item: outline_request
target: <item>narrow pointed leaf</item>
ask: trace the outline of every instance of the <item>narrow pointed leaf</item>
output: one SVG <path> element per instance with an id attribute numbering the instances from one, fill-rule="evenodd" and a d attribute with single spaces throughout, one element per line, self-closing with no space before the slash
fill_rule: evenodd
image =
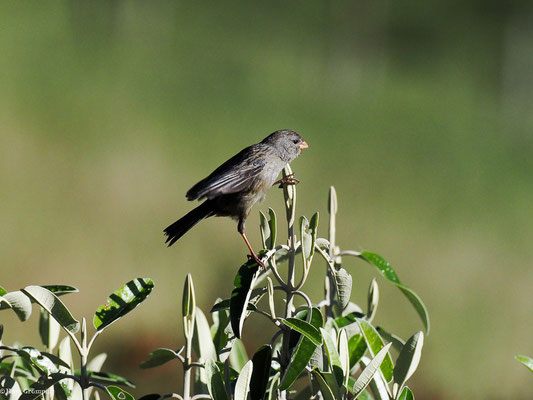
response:
<path id="1" fill-rule="evenodd" d="M 200 308 L 196 307 L 195 313 L 196 322 L 194 328 L 194 333 L 192 343 L 196 354 L 201 361 L 201 362 L 210 359 L 217 360 L 217 355 L 215 347 L 212 338 L 209 325 L 207 320 Z"/>
<path id="2" fill-rule="evenodd" d="M 130 281 L 108 297 L 106 304 L 101 305 L 96 311 L 93 321 L 94 327 L 98 330 L 102 330 L 131 311 L 147 298 L 154 286 L 152 280 L 148 278 L 138 278 Z"/>
<path id="3" fill-rule="evenodd" d="M 287 390 L 296 380 L 304 370 L 318 346 L 308 338 L 303 335 L 300 338 L 293 356 L 287 370 L 282 378 L 279 388 L 281 390 Z M 317 330 L 323 326 L 323 318 L 320 311 L 316 308 L 313 308 L 310 322 Z"/>
<path id="4" fill-rule="evenodd" d="M 247 400 L 248 394 L 250 390 L 250 383 L 253 371 L 253 363 L 250 359 L 243 367 L 240 372 L 236 382 L 234 394 L 234 400 Z"/>
<path id="5" fill-rule="evenodd" d="M 231 350 L 229 357 L 231 365 L 237 372 L 240 372 L 249 359 L 246 350 L 243 343 L 241 339 L 236 339 Z"/>
<path id="6" fill-rule="evenodd" d="M 339 356 L 341 366 L 344 379 L 343 380 L 343 386 L 347 387 L 348 381 L 350 374 L 350 357 L 348 340 L 346 330 L 342 329 L 339 334 L 338 339 L 338 345 L 337 345 Z"/>
<path id="7" fill-rule="evenodd" d="M 250 260 L 241 266 L 235 278 L 234 285 L 230 301 L 230 313 L 231 325 L 234 333 L 237 338 L 241 338 L 242 329 L 247 313 L 248 304 L 252 293 L 253 285 L 259 274 L 259 266 L 254 260 Z"/>
<path id="8" fill-rule="evenodd" d="M 403 347 L 398 357 L 396 365 L 394 369 L 394 381 L 399 385 L 400 389 L 412 375 L 418 366 L 421 356 L 422 346 L 423 348 L 424 336 L 420 330 L 410 338 Z"/>
<path id="9" fill-rule="evenodd" d="M 371 282 L 368 293 L 367 304 L 367 310 L 366 319 L 371 323 L 376 313 L 379 301 L 379 288 L 375 277 Z"/>
<path id="10" fill-rule="evenodd" d="M 106 389 L 108 393 L 111 397 L 114 400 L 135 400 L 133 396 L 131 394 L 117 386 L 107 386 Z"/>
<path id="11" fill-rule="evenodd" d="M 354 334 L 348 341 L 349 352 L 350 366 L 350 370 L 357 364 L 364 355 L 367 349 L 367 346 L 363 336 L 360 334 Z"/>
<path id="12" fill-rule="evenodd" d="M 40 312 L 39 325 L 39 331 L 42 343 L 47 349 L 51 351 L 54 349 L 58 342 L 60 331 L 60 326 L 54 318 L 51 318 L 49 313 L 42 308 Z"/>
<path id="13" fill-rule="evenodd" d="M 22 292 L 39 304 L 44 309 L 55 318 L 56 321 L 64 328 L 73 333 L 76 333 L 79 329 L 79 322 L 72 315 L 68 309 L 58 297 L 49 290 L 39 286 L 28 286 L 22 290 Z"/>
<path id="14" fill-rule="evenodd" d="M 142 362 L 140 365 L 141 368 L 146 369 L 156 367 L 178 358 L 178 354 L 173 350 L 165 348 L 159 348 L 150 353 L 147 360 Z"/>
<path id="15" fill-rule="evenodd" d="M 310 223 L 304 215 L 300 219 L 300 231 L 301 243 L 302 255 L 305 262 L 310 263 L 312 260 L 314 253 L 317 233 L 318 219 L 318 213 L 315 213 L 311 219 Z"/>
<path id="16" fill-rule="evenodd" d="M 272 356 L 272 347 L 269 345 L 263 345 L 254 355 L 252 359 L 253 365 L 253 370 L 250 385 L 250 400 L 262 400 L 266 392 L 270 373 Z"/>
<path id="17" fill-rule="evenodd" d="M 515 355 L 515 359 L 520 362 L 527 368 L 531 371 L 533 372 L 533 359 L 529 357 L 521 355 L 517 355 L 516 357 Z"/>
<path id="18" fill-rule="evenodd" d="M 286 319 L 281 319 L 281 322 L 285 325 L 298 332 L 303 335 L 316 345 L 322 344 L 322 339 L 321 332 L 308 322 L 301 320 L 297 318 L 288 318 Z"/>
<path id="19" fill-rule="evenodd" d="M 426 334 L 428 334 L 430 330 L 430 324 L 429 315 L 426 307 L 418 295 L 412 290 L 401 283 L 397 275 L 391 265 L 382 257 L 374 253 L 364 251 L 360 253 L 359 257 L 376 267 L 385 278 L 397 286 L 411 303 L 417 312 L 423 323 L 425 328 Z"/>
<path id="20" fill-rule="evenodd" d="M 260 211 L 260 224 L 262 241 L 264 249 L 272 249 L 275 247 L 276 235 L 276 215 L 273 209 L 269 208 L 268 213 L 269 213 L 269 217 L 268 221 L 264 213 Z"/>
<path id="21" fill-rule="evenodd" d="M 376 355 L 368 365 L 362 372 L 355 382 L 353 388 L 354 395 L 357 397 L 359 393 L 363 391 L 373 378 L 375 373 L 377 372 L 380 367 L 382 363 L 386 358 L 391 344 L 389 343 L 379 351 Z"/>
<path id="22" fill-rule="evenodd" d="M 135 389 L 135 384 L 122 376 L 111 373 L 99 371 L 94 371 L 88 370 L 87 372 L 90 378 L 95 381 L 105 383 L 114 383 L 124 385 Z"/>
<path id="23" fill-rule="evenodd" d="M 343 375 L 342 366 L 337 348 L 335 342 L 326 329 L 320 328 L 320 332 L 324 341 L 324 345 L 329 362 L 329 364 L 337 380 L 337 385 L 342 385 L 343 379 Z"/>
<path id="24" fill-rule="evenodd" d="M 226 392 L 224 382 L 220 370 L 214 361 L 210 359 L 206 360 L 205 368 L 207 377 L 208 387 L 209 392 L 211 396 L 214 400 L 228 400 L 228 396 Z"/>
<path id="25" fill-rule="evenodd" d="M 65 294 L 74 293 L 78 292 L 80 291 L 76 288 L 72 286 L 66 285 L 43 285 L 42 287 L 49 290 L 57 296 L 61 296 Z"/>
<path id="26" fill-rule="evenodd" d="M 387 331 L 383 328 L 379 326 L 375 328 L 379 334 L 383 339 L 388 341 L 392 343 L 393 348 L 394 348 L 399 352 L 400 352 L 405 344 L 404 340 L 398 336 Z"/>
<path id="27" fill-rule="evenodd" d="M 314 368 L 312 372 L 313 376 L 318 384 L 318 385 L 323 396 L 324 400 L 338 400 L 338 397 L 335 397 L 334 393 L 332 389 L 327 383 L 325 379 L 318 369 Z"/>
<path id="28" fill-rule="evenodd" d="M 195 299 L 195 295 L 193 281 L 190 272 L 186 277 L 184 285 L 182 303 L 182 314 L 183 318 L 191 323 L 193 322 L 195 317 L 194 314 L 196 305 Z M 189 327 L 183 327 L 187 329 Z"/>
<path id="29" fill-rule="evenodd" d="M 369 349 L 371 356 L 375 357 L 380 350 L 385 346 L 383 341 L 373 326 L 363 319 L 358 319 L 357 322 Z M 392 380 L 393 374 L 393 363 L 390 354 L 386 353 L 383 362 L 380 362 L 380 368 L 386 381 L 389 382 Z"/>

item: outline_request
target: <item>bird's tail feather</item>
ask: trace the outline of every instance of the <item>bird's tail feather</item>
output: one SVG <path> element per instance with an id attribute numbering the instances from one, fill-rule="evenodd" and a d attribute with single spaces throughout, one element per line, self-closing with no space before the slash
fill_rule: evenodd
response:
<path id="1" fill-rule="evenodd" d="M 167 237 L 166 242 L 169 247 L 173 244 L 179 239 L 194 226 L 203 219 L 213 215 L 212 204 L 211 206 L 210 201 L 206 201 L 200 205 L 192 210 L 187 214 L 175 222 L 164 229 L 164 233 Z"/>

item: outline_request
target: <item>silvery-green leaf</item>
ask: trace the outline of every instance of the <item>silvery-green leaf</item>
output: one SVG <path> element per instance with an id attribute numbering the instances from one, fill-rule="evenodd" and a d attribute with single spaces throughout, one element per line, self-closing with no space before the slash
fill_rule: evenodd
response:
<path id="1" fill-rule="evenodd" d="M 409 338 L 403 347 L 398 357 L 394 371 L 394 381 L 402 388 L 415 371 L 420 361 L 424 338 L 422 331 L 419 331 Z"/>
<path id="2" fill-rule="evenodd" d="M 43 309 L 40 310 L 39 327 L 39 331 L 42 343 L 49 351 L 53 351 L 58 341 L 61 327 L 55 319 L 50 317 L 49 313 Z"/>
<path id="3" fill-rule="evenodd" d="M 0 309 L 11 308 L 16 314 L 21 321 L 26 321 L 30 317 L 32 310 L 30 298 L 20 291 L 15 291 L 4 294 L 3 298 L 6 302 L 0 302 Z"/>
<path id="4" fill-rule="evenodd" d="M 236 382 L 234 396 L 234 400 L 246 400 L 248 396 L 250 389 L 250 383 L 253 370 L 253 362 L 250 360 L 243 366 L 240 372 Z"/>
<path id="5" fill-rule="evenodd" d="M 338 269 L 332 269 L 333 277 L 339 305 L 342 310 L 344 310 L 350 301 L 352 286 L 352 277 L 343 267 Z"/>
<path id="6" fill-rule="evenodd" d="M 203 361 L 209 359 L 217 360 L 217 355 L 214 343 L 213 342 L 209 325 L 207 320 L 204 314 L 200 308 L 196 307 L 195 313 L 196 317 L 196 322 L 194 328 L 193 343 L 193 347 L 199 359 Z"/>
<path id="7" fill-rule="evenodd" d="M 391 345 L 390 343 L 381 349 L 363 371 L 357 379 L 354 384 L 353 391 L 356 397 L 363 391 L 373 378 L 375 374 L 378 370 L 388 354 L 388 351 Z"/>

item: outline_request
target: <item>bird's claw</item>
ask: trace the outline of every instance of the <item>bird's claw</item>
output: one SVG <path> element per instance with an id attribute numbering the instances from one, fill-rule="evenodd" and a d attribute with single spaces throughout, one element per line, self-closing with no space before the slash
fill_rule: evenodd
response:
<path id="1" fill-rule="evenodd" d="M 278 188 L 282 188 L 286 185 L 295 185 L 299 183 L 300 182 L 299 179 L 295 178 L 293 172 L 285 177 L 275 182 L 274 185 L 279 184 Z"/>

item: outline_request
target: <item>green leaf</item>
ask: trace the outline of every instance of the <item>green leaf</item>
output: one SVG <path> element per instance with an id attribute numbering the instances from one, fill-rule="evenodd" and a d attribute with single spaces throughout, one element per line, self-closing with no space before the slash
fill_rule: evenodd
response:
<path id="1" fill-rule="evenodd" d="M 236 371 L 240 372 L 249 359 L 245 348 L 243 342 L 239 339 L 235 339 L 234 343 L 229 356 L 230 362 L 232 366 Z"/>
<path id="2" fill-rule="evenodd" d="M 16 351 L 19 355 L 28 361 L 39 370 L 48 375 L 59 372 L 57 367 L 51 360 L 36 349 L 32 347 L 24 347 Z"/>
<path id="3" fill-rule="evenodd" d="M 390 343 L 389 343 L 379 351 L 373 359 L 368 365 L 362 372 L 355 382 L 353 388 L 353 392 L 356 397 L 363 391 L 373 378 L 375 374 L 380 368 L 381 364 L 385 361 L 388 355 L 388 351 L 391 345 Z"/>
<path id="4" fill-rule="evenodd" d="M 102 330 L 131 311 L 147 298 L 154 286 L 152 280 L 148 278 L 138 278 L 130 281 L 109 296 L 106 303 L 100 306 L 96 311 L 93 321 L 94 327 L 98 330 Z"/>
<path id="5" fill-rule="evenodd" d="M 281 322 L 285 325 L 305 336 L 307 338 L 317 346 L 322 344 L 322 339 L 321 332 L 314 327 L 314 326 L 309 323 L 304 321 L 297 318 L 288 318 L 286 319 L 281 319 Z"/>
<path id="6" fill-rule="evenodd" d="M 164 364 L 172 360 L 179 358 L 178 353 L 173 350 L 166 348 L 159 348 L 150 353 L 147 360 L 142 362 L 140 365 L 141 368 L 146 369 L 156 367 Z"/>
<path id="7" fill-rule="evenodd" d="M 410 389 L 409 387 L 405 386 L 402 391 L 399 397 L 398 396 L 398 400 L 415 400 L 414 394 L 413 393 Z"/>
<path id="8" fill-rule="evenodd" d="M 343 268 L 336 269 L 332 268 L 331 270 L 334 280 L 335 287 L 339 305 L 342 311 L 344 310 L 350 301 L 352 286 L 352 276 Z"/>
<path id="9" fill-rule="evenodd" d="M 340 362 L 342 369 L 343 377 L 344 377 L 342 385 L 346 387 L 348 383 L 348 379 L 350 375 L 350 356 L 348 340 L 346 330 L 342 329 L 339 333 L 338 340 L 338 345 L 337 345 L 339 356 Z"/>
<path id="10" fill-rule="evenodd" d="M 123 377 L 112 373 L 103 372 L 99 371 L 94 371 L 88 370 L 87 372 L 90 378 L 95 381 L 106 383 L 115 383 L 127 386 L 132 388 L 136 388 L 135 387 L 134 383 Z M 79 371 L 76 371 L 76 375 L 79 375 Z"/>
<path id="11" fill-rule="evenodd" d="M 400 352 L 405 344 L 405 341 L 398 336 L 391 333 L 382 328 L 382 327 L 379 326 L 375 328 L 382 338 L 392 343 L 393 348 L 394 348 L 399 352 Z"/>
<path id="12" fill-rule="evenodd" d="M 335 396 L 334 391 L 328 384 L 325 379 L 323 375 L 325 373 L 321 373 L 317 368 L 312 369 L 312 374 L 318 385 L 323 396 L 324 400 L 335 400 L 341 398 Z"/>
<path id="13" fill-rule="evenodd" d="M 320 328 L 320 332 L 324 341 L 324 345 L 329 362 L 329 364 L 336 378 L 338 385 L 342 385 L 343 379 L 343 375 L 342 366 L 336 345 L 333 339 L 326 329 Z"/>
<path id="14" fill-rule="evenodd" d="M 281 381 L 279 388 L 281 390 L 286 390 L 294 383 L 306 367 L 318 346 L 305 336 L 301 335 L 295 351 L 290 363 Z M 313 308 L 310 322 L 317 330 L 323 326 L 323 319 L 320 310 Z"/>
<path id="15" fill-rule="evenodd" d="M 57 383 L 63 378 L 61 374 L 54 374 L 50 375 L 41 377 L 38 381 L 33 383 L 28 390 L 25 390 L 18 400 L 34 400 L 42 396 L 42 393 Z"/>
<path id="16" fill-rule="evenodd" d="M 423 302 L 417 294 L 409 288 L 402 284 L 391 265 L 384 259 L 380 256 L 374 253 L 364 251 L 360 253 L 359 257 L 378 268 L 378 269 L 384 277 L 398 287 L 411 303 L 419 315 L 425 327 L 426 334 L 429 334 L 430 328 L 429 314 Z"/>
<path id="17" fill-rule="evenodd" d="M 43 309 L 40 310 L 39 327 L 39 333 L 43 344 L 47 349 L 51 351 L 54 349 L 58 342 L 60 331 L 60 326 L 54 318 L 50 318 L 50 314 Z"/>
<path id="18" fill-rule="evenodd" d="M 262 345 L 252 358 L 253 366 L 253 370 L 250 383 L 250 400 L 262 400 L 266 392 L 268 382 L 270 374 L 272 355 L 272 347 L 269 345 Z"/>
<path id="19" fill-rule="evenodd" d="M 269 208 L 268 212 L 270 217 L 268 221 L 264 213 L 260 211 L 260 223 L 261 233 L 263 248 L 268 249 L 272 249 L 275 247 L 276 235 L 276 229 L 277 231 L 276 222 L 276 215 L 273 209 Z"/>
<path id="20" fill-rule="evenodd" d="M 352 324 L 356 323 L 358 318 L 363 318 L 364 316 L 365 315 L 359 312 L 351 312 L 351 313 L 341 316 L 335 318 L 335 323 L 338 328 L 343 328 Z"/>
<path id="21" fill-rule="evenodd" d="M 44 352 L 41 352 L 41 355 L 47 358 L 52 362 L 56 365 L 54 366 L 60 367 L 60 366 L 65 368 L 70 369 L 70 365 L 57 356 L 51 353 L 46 352 L 42 351 Z"/>
<path id="22" fill-rule="evenodd" d="M 405 383 L 413 374 L 418 366 L 421 356 L 422 346 L 423 348 L 424 336 L 421 330 L 420 331 L 411 336 L 403 347 L 398 357 L 394 371 L 394 381 L 402 388 Z"/>
<path id="23" fill-rule="evenodd" d="M 367 311 L 366 318 L 368 322 L 372 322 L 376 313 L 379 301 L 379 288 L 377 282 L 375 278 L 373 278 L 370 285 L 368 293 L 367 304 Z"/>
<path id="24" fill-rule="evenodd" d="M 217 355 L 214 343 L 211 334 L 209 325 L 207 320 L 200 308 L 196 307 L 196 311 L 194 313 L 196 316 L 196 322 L 194 326 L 194 334 L 192 340 L 193 348 L 196 354 L 201 361 L 201 362 L 210 359 L 217 360 Z"/>
<path id="25" fill-rule="evenodd" d="M 47 289 L 39 286 L 28 286 L 21 290 L 25 294 L 36 302 L 45 310 L 54 317 L 57 322 L 65 329 L 75 334 L 79 329 L 80 325 L 78 321 L 74 318 L 68 309 L 57 296 Z"/>
<path id="26" fill-rule="evenodd" d="M 259 266 L 252 258 L 240 267 L 234 281 L 234 288 L 231 295 L 230 304 L 230 315 L 231 325 L 234 333 L 237 338 L 241 338 L 242 329 L 246 316 L 248 305 L 252 292 L 253 286 L 260 272 L 259 270 Z"/>
<path id="27" fill-rule="evenodd" d="M 250 385 L 253 369 L 253 362 L 250 360 L 245 364 L 241 370 L 236 382 L 234 394 L 234 400 L 246 400 L 248 396 L 250 389 Z"/>
<path id="28" fill-rule="evenodd" d="M 11 308 L 22 322 L 26 321 L 31 315 L 32 310 L 30 298 L 20 291 L 13 291 L 3 295 L 4 302 L 0 302 L 0 310 L 10 308 Z"/>
<path id="29" fill-rule="evenodd" d="M 188 337 L 192 332 L 192 325 L 195 319 L 195 315 L 194 315 L 196 307 L 194 287 L 192 277 L 190 273 L 188 273 L 184 285 L 182 303 L 182 315 L 184 319 L 184 324 L 187 324 L 184 327 L 185 332 L 185 336 Z"/>
<path id="30" fill-rule="evenodd" d="M 216 364 L 212 359 L 208 359 L 205 364 L 206 376 L 207 374 L 208 389 L 211 396 L 214 400 L 228 400 L 228 396 L 226 392 L 223 379 L 220 370 Z"/>
<path id="31" fill-rule="evenodd" d="M 56 296 L 60 296 L 66 294 L 79 292 L 80 291 L 76 288 L 72 286 L 66 285 L 42 285 L 41 287 L 47 289 L 56 295 Z"/>
<path id="32" fill-rule="evenodd" d="M 106 389 L 109 395 L 115 400 L 135 400 L 135 399 L 131 394 L 124 390 L 116 386 L 107 386 Z"/>
<path id="33" fill-rule="evenodd" d="M 303 259 L 306 264 L 310 264 L 312 260 L 314 253 L 317 233 L 318 219 L 319 215 L 316 212 L 311 219 L 310 223 L 305 216 L 300 217 L 300 228 L 301 246 Z"/>
<path id="34" fill-rule="evenodd" d="M 350 364 L 350 370 L 356 365 L 363 356 L 366 351 L 367 347 L 364 337 L 360 334 L 354 334 L 348 341 L 349 352 Z"/>
<path id="35" fill-rule="evenodd" d="M 515 355 L 515 359 L 520 362 L 527 368 L 531 371 L 533 372 L 533 359 L 529 357 L 521 355 L 517 355 L 516 357 Z"/>
<path id="36" fill-rule="evenodd" d="M 384 343 L 382 339 L 372 325 L 363 319 L 358 319 L 357 322 L 365 340 L 367 344 L 370 353 L 372 357 L 375 357 L 378 353 L 384 346 L 388 348 Z M 380 368 L 386 381 L 389 382 L 392 380 L 393 374 L 393 363 L 389 353 L 385 353 L 384 359 L 382 363 L 380 362 L 381 367 Z"/>

